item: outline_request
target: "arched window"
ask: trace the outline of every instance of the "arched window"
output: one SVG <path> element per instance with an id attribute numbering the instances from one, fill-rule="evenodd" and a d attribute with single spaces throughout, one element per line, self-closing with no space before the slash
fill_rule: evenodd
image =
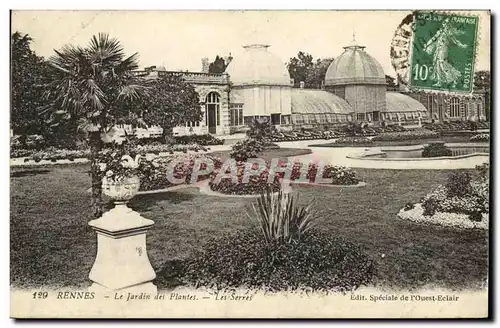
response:
<path id="1" fill-rule="evenodd" d="M 214 92 L 210 92 L 206 97 L 205 104 L 205 110 L 206 124 L 209 129 L 209 133 L 216 134 L 216 126 L 220 126 L 220 97 L 218 93 Z"/>
<path id="2" fill-rule="evenodd" d="M 453 97 L 450 102 L 450 117 L 455 118 L 460 117 L 460 99 L 457 97 Z"/>

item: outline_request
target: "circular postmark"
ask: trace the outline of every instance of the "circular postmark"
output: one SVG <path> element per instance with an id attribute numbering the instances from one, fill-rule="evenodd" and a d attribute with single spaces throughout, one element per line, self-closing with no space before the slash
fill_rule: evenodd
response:
<path id="1" fill-rule="evenodd" d="M 413 91 L 448 92 L 465 94 L 473 92 L 475 62 L 476 56 L 476 47 L 478 39 L 478 31 L 479 17 L 474 15 L 451 12 L 423 11 L 414 11 L 406 16 L 397 27 L 391 42 L 390 52 L 391 62 L 396 72 L 399 83 Z"/>
<path id="2" fill-rule="evenodd" d="M 391 62 L 394 69 L 396 71 L 398 82 L 406 86 L 409 86 L 409 71 L 410 65 L 411 45 L 413 37 L 414 19 L 415 13 L 413 12 L 404 18 L 398 26 L 394 34 L 394 36 L 391 42 L 390 52 Z"/>

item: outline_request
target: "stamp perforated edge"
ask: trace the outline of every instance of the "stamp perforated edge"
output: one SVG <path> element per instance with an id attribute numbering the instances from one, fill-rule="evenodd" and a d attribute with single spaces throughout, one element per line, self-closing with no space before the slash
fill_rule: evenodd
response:
<path id="1" fill-rule="evenodd" d="M 398 82 L 403 84 L 411 92 L 431 94 L 451 96 L 452 95 L 461 98 L 471 98 L 475 96 L 475 92 L 474 88 L 476 68 L 478 59 L 478 54 L 477 47 L 482 39 L 481 35 L 482 17 L 476 13 L 479 12 L 487 12 L 490 16 L 492 11 L 486 10 L 463 11 L 447 10 L 427 10 L 423 9 L 421 10 L 414 10 L 404 18 L 406 19 L 409 16 L 414 16 L 410 25 L 410 40 L 413 41 L 413 37 L 415 20 L 415 16 L 417 12 L 428 12 L 446 15 L 457 15 L 477 18 L 477 22 L 475 40 L 473 59 L 472 86 L 471 91 L 462 91 L 454 90 L 452 91 L 431 89 L 411 86 L 409 82 L 404 80 L 398 70 L 394 65 L 392 53 L 393 48 L 391 43 L 391 52 L 390 50 L 391 63 L 396 73 Z M 408 59 L 412 57 L 412 46 L 413 42 L 409 42 Z M 411 71 L 411 64 L 409 59 L 407 63 L 406 71 Z M 402 22 L 394 32 L 393 41 L 396 35 L 404 20 Z"/>

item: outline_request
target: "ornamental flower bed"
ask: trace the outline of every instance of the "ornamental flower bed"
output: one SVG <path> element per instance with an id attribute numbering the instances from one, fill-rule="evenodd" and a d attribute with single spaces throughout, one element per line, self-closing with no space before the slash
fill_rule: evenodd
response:
<path id="1" fill-rule="evenodd" d="M 240 161 L 236 162 L 237 176 L 236 181 L 227 176 L 216 181 L 217 176 L 221 171 L 214 171 L 211 176 L 209 185 L 212 190 L 226 194 L 235 195 L 250 195 L 259 194 L 264 189 L 269 186 L 275 192 L 279 190 L 281 186 L 280 181 L 285 178 L 285 172 L 276 172 L 272 183 L 268 182 L 270 167 L 270 163 L 266 161 L 266 167 L 260 175 L 250 175 L 247 182 L 243 182 L 246 162 Z M 360 182 L 355 173 L 352 169 L 346 167 L 338 166 L 324 165 L 322 178 L 329 180 L 328 183 L 334 185 L 355 185 Z M 316 178 L 318 171 L 318 165 L 314 163 L 306 163 L 294 162 L 290 167 L 291 172 L 288 170 L 286 176 L 290 176 L 290 182 L 294 182 L 300 178 L 305 183 L 326 183 L 323 181 L 317 181 Z M 278 166 L 285 167 L 291 165 L 285 161 L 280 161 Z M 252 170 L 256 170 L 259 168 L 258 163 L 253 163 Z M 308 165 L 307 171 L 301 172 L 302 165 Z M 227 173 L 232 172 L 228 169 Z"/>
<path id="2" fill-rule="evenodd" d="M 172 154 L 175 152 L 182 152 L 187 153 L 187 151 L 193 151 L 195 152 L 202 151 L 206 152 L 208 149 L 204 147 L 197 144 L 179 144 L 171 145 L 156 143 L 158 144 L 153 144 L 141 145 L 137 147 L 137 152 L 141 154 L 155 154 L 164 153 L 168 152 Z"/>
<path id="3" fill-rule="evenodd" d="M 249 176 L 248 182 L 243 182 L 246 162 L 241 161 L 236 162 L 236 182 L 233 178 L 227 177 L 216 180 L 221 170 L 214 170 L 210 177 L 209 185 L 211 190 L 229 195 L 254 195 L 262 193 L 265 190 L 269 188 L 273 192 L 277 192 L 282 187 L 278 178 L 276 176 L 272 182 L 268 182 L 269 172 L 269 167 L 270 163 L 266 162 L 266 167 L 260 175 L 253 175 Z M 254 162 L 253 169 L 258 169 L 258 164 Z"/>
<path id="4" fill-rule="evenodd" d="M 482 214 L 482 221 L 471 221 L 468 216 L 469 215 L 455 213 L 437 212 L 431 216 L 425 216 L 422 204 L 415 204 L 413 208 L 408 210 L 403 209 L 397 214 L 401 219 L 408 220 L 418 223 L 428 223 L 451 227 L 457 227 L 467 229 L 477 228 L 478 229 L 488 229 L 489 223 L 489 214 Z"/>
<path id="5" fill-rule="evenodd" d="M 186 145 L 191 144 L 197 144 L 202 146 L 217 145 L 223 145 L 225 141 L 225 140 L 217 138 L 215 136 L 208 134 L 204 134 L 206 135 L 196 135 L 176 136 L 175 138 L 176 144 Z"/>
<path id="6" fill-rule="evenodd" d="M 397 214 L 400 218 L 411 220 L 417 222 L 429 222 L 447 226 L 457 226 L 465 228 L 488 228 L 489 204 L 489 178 L 487 173 L 489 164 L 477 167 L 479 178 L 474 181 L 469 173 L 453 173 L 449 175 L 446 185 L 439 185 L 423 198 L 420 203 L 414 204 L 409 204 Z"/>
<path id="7" fill-rule="evenodd" d="M 333 292 L 345 292 L 356 289 L 362 285 L 368 285 L 376 275 L 375 262 L 358 246 L 342 238 L 338 238 L 329 233 L 316 228 L 320 218 L 311 202 L 306 206 L 299 205 L 299 197 L 281 191 L 276 193 L 270 188 L 266 188 L 247 213 L 248 218 L 256 223 L 256 228 L 239 229 L 234 232 L 226 233 L 207 240 L 202 249 L 197 249 L 186 259 L 167 262 L 158 275 L 158 283 L 167 282 L 172 287 L 182 285 L 194 288 L 202 287 L 218 291 L 231 291 L 242 288 L 253 291 L 260 290 L 267 292 L 283 292 L 298 291 L 328 293 Z"/>
<path id="8" fill-rule="evenodd" d="M 373 141 L 372 140 L 365 137 L 341 137 L 343 138 L 338 138 L 335 142 L 335 144 L 342 145 L 340 144 L 351 145 L 369 145 L 373 143 Z"/>
<path id="9" fill-rule="evenodd" d="M 54 162 L 58 160 L 68 160 L 72 161 L 77 158 L 90 158 L 90 150 L 74 150 L 51 148 L 47 148 L 49 149 L 34 152 L 31 156 L 25 159 L 25 162 L 32 160 L 36 162 L 40 162 L 42 160 L 49 160 Z"/>
<path id="10" fill-rule="evenodd" d="M 329 139 L 344 135 L 346 134 L 333 131 L 318 131 L 320 132 L 312 131 L 304 131 L 302 132 L 277 132 L 272 135 L 269 139 L 270 141 L 275 142 L 291 141 L 308 140 Z"/>
<path id="11" fill-rule="evenodd" d="M 23 150 L 19 149 L 15 151 L 11 151 L 11 158 L 25 157 L 25 163 L 31 160 L 37 162 L 44 160 L 55 162 L 58 160 L 68 160 L 72 161 L 78 158 L 90 158 L 90 150 L 86 149 L 82 150 L 58 149 L 58 148 L 51 147 L 44 150 L 35 151 L 29 150 Z M 149 144 L 145 145 L 137 145 L 136 152 L 143 155 L 148 154 L 152 154 L 167 153 L 174 154 L 174 152 L 182 152 L 187 153 L 188 151 L 201 152 L 205 152 L 209 150 L 202 146 L 194 144 L 188 145 L 177 145 L 155 144 Z"/>
<path id="12" fill-rule="evenodd" d="M 172 178 L 179 179 L 184 179 L 183 184 L 191 182 L 191 178 L 195 166 L 196 160 L 203 162 L 200 167 L 200 170 L 207 170 L 207 160 L 211 160 L 214 166 L 214 170 L 220 168 L 222 163 L 218 158 L 212 156 L 193 154 L 188 154 L 186 155 L 171 157 L 161 157 L 155 156 L 143 159 L 139 163 L 138 173 L 141 183 L 140 190 L 143 191 L 157 190 L 167 188 L 176 185 L 172 182 Z M 208 179 L 210 177 L 209 173 L 204 175 L 198 175 L 196 181 L 200 181 Z M 173 172 L 170 171 L 173 165 Z"/>
<path id="13" fill-rule="evenodd" d="M 294 239 L 290 242 L 266 241 L 257 229 L 243 229 L 232 233 L 225 233 L 221 236 L 211 238 L 204 244 L 202 249 L 196 251 L 187 259 L 165 264 L 158 274 L 158 278 L 163 281 L 174 281 L 176 285 L 182 285 L 194 288 L 201 286 L 217 291 L 232 291 L 236 289 L 259 290 L 267 292 L 285 292 L 296 291 L 324 293 L 348 292 L 370 284 L 376 275 L 376 263 L 359 245 L 318 229 L 312 229 L 301 235 L 300 239 Z"/>
<path id="14" fill-rule="evenodd" d="M 381 134 L 373 137 L 372 141 L 402 141 L 406 140 L 425 139 L 435 138 L 440 135 L 436 132 L 425 129 L 416 129 L 414 130 L 410 130 L 399 132 L 390 132 Z"/>
<path id="15" fill-rule="evenodd" d="M 428 123 L 423 126 L 427 129 L 435 131 L 470 131 L 470 130 L 474 131 L 478 129 L 489 129 L 489 122 L 479 122 L 470 121 L 466 122 L 454 122 L 432 123 Z"/>
<path id="16" fill-rule="evenodd" d="M 35 152 L 38 152 L 35 150 L 29 149 L 15 148 L 11 147 L 10 152 L 10 157 L 12 158 L 16 158 L 32 156 Z"/>
<path id="17" fill-rule="evenodd" d="M 332 184 L 337 185 L 355 185 L 360 182 L 356 175 L 355 171 L 350 168 L 341 166 L 328 166 L 329 169 L 325 168 L 325 178 L 332 178 Z"/>
<path id="18" fill-rule="evenodd" d="M 490 135 L 485 133 L 486 134 L 478 134 L 473 136 L 468 140 L 471 142 L 489 142 L 490 140 Z"/>
<path id="19" fill-rule="evenodd" d="M 359 183 L 359 179 L 357 179 L 355 171 L 350 168 L 340 166 L 324 165 L 322 177 L 324 179 L 331 179 L 330 183 L 334 185 L 355 185 Z M 314 163 L 309 163 L 306 176 L 307 181 L 311 183 L 321 183 L 316 181 L 316 177 L 318 172 L 318 165 Z M 292 167 L 292 170 L 290 178 L 291 181 L 294 181 L 300 178 L 302 165 L 306 165 L 306 163 L 295 162 Z M 280 179 L 284 178 L 285 173 L 277 173 Z M 284 161 L 283 163 L 280 163 L 281 167 L 285 165 Z M 304 180 L 304 177 L 301 178 Z"/>

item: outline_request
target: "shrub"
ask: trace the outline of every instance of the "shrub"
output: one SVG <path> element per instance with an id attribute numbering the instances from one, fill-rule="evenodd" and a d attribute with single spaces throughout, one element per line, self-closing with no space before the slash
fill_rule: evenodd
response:
<path id="1" fill-rule="evenodd" d="M 274 128 L 268 118 L 254 118 L 250 124 L 247 133 L 248 138 L 253 139 L 260 141 L 268 140 L 272 137 L 274 132 Z"/>
<path id="2" fill-rule="evenodd" d="M 489 142 L 490 140 L 490 135 L 488 134 L 478 134 L 473 136 L 468 140 L 471 142 Z"/>
<path id="3" fill-rule="evenodd" d="M 452 151 L 442 143 L 432 143 L 425 146 L 424 147 L 422 153 L 422 157 L 427 158 L 437 157 L 452 156 Z"/>
<path id="4" fill-rule="evenodd" d="M 275 193 L 270 188 L 266 188 L 259 197 L 256 204 L 252 204 L 252 213 L 246 213 L 250 218 L 256 220 L 266 242 L 270 242 L 279 241 L 289 243 L 293 241 L 299 241 L 304 234 L 313 227 L 315 218 L 311 211 L 311 203 L 306 207 L 298 207 L 298 196 L 295 197 L 281 190 Z"/>
<path id="5" fill-rule="evenodd" d="M 202 286 L 218 290 L 241 288 L 256 289 L 274 292 L 299 290 L 317 292 L 330 292 L 354 290 L 360 286 L 370 283 L 375 273 L 374 262 L 354 244 L 339 238 L 333 238 L 331 234 L 312 229 L 303 235 L 300 242 L 285 243 L 278 241 L 265 242 L 261 235 L 255 229 L 248 229 L 209 240 L 204 246 L 202 251 L 196 252 L 193 257 L 185 261 L 180 275 L 183 284 L 197 287 Z"/>
<path id="6" fill-rule="evenodd" d="M 240 141 L 233 145 L 232 150 L 229 156 L 237 161 L 245 161 L 249 158 L 255 158 L 264 150 L 263 144 L 255 139 L 246 139 L 241 141 Z"/>
<path id="7" fill-rule="evenodd" d="M 468 194 L 470 194 L 472 189 L 471 184 L 472 179 L 471 175 L 467 172 L 453 172 L 448 175 L 446 184 L 447 194 L 448 197 L 462 197 Z"/>
<path id="8" fill-rule="evenodd" d="M 475 168 L 480 180 L 484 180 L 489 181 L 490 174 L 489 169 L 489 163 L 484 163 L 480 165 L 477 165 Z"/>

